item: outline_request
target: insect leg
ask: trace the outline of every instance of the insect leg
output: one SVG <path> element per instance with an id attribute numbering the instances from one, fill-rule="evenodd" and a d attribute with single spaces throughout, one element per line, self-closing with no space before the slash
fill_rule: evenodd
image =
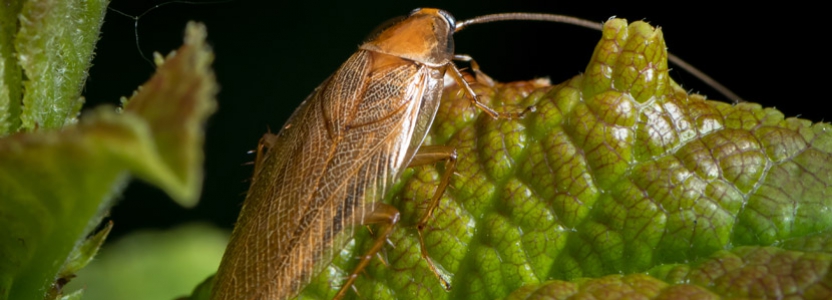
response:
<path id="1" fill-rule="evenodd" d="M 429 267 L 446 290 L 450 290 L 451 286 L 449 280 L 438 271 L 437 267 L 429 257 L 424 239 L 424 230 L 436 207 L 438 207 L 441 197 L 449 184 L 452 175 L 454 171 L 457 158 L 456 150 L 452 147 L 446 146 L 437 145 L 433 146 L 423 146 L 417 151 L 408 167 L 412 167 L 433 164 L 440 161 L 445 161 L 445 170 L 437 187 L 430 201 L 426 213 L 422 216 L 417 224 L 417 230 L 419 235 L 421 255 L 426 261 Z"/>
<path id="2" fill-rule="evenodd" d="M 523 118 L 527 112 L 533 112 L 535 108 L 531 107 L 527 108 L 520 112 L 515 112 L 500 114 L 480 101 L 478 97 L 467 81 L 464 78 L 464 76 L 458 68 L 453 63 L 449 63 L 447 68 L 451 70 L 448 74 L 456 81 L 471 98 L 474 105 L 493 118 L 497 119 L 501 118 L 506 119 L 516 119 Z"/>
<path id="3" fill-rule="evenodd" d="M 484 84 L 492 88 L 495 84 L 495 81 L 489 76 L 482 72 L 477 62 L 470 56 L 466 54 L 455 54 L 453 60 L 461 61 L 469 63 L 472 71 L 474 72 L 476 78 L 479 83 Z"/>
<path id="4" fill-rule="evenodd" d="M 259 172 L 263 165 L 263 161 L 266 157 L 265 155 L 270 149 L 274 147 L 277 141 L 277 135 L 273 134 L 269 132 L 263 135 L 263 137 L 259 140 L 256 152 L 256 155 L 254 163 L 254 174 L 253 178 L 256 178 Z"/>
<path id="5" fill-rule="evenodd" d="M 341 299 L 345 296 L 348 289 L 351 288 L 358 275 L 369 263 L 372 259 L 380 250 L 386 242 L 388 237 L 400 219 L 400 212 L 393 206 L 381 203 L 376 203 L 372 212 L 366 216 L 361 224 L 365 225 L 370 224 L 381 224 L 381 228 L 378 232 L 379 234 L 371 247 L 360 259 L 359 263 L 351 273 L 347 279 L 333 299 Z"/>
<path id="6" fill-rule="evenodd" d="M 456 66 L 452 63 L 448 63 L 448 69 L 450 69 L 449 75 L 464 89 L 467 94 L 471 97 L 473 104 L 490 116 L 496 119 L 500 117 L 498 113 L 491 108 L 481 102 L 478 97 L 469 84 L 464 78 L 464 76 Z"/>

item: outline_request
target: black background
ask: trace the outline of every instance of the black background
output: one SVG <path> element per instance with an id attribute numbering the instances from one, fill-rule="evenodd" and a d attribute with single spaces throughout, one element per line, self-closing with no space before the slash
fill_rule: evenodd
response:
<path id="1" fill-rule="evenodd" d="M 600 22 L 614 15 L 631 21 L 644 20 L 662 27 L 669 50 L 710 75 L 746 99 L 768 107 L 775 106 L 787 116 L 800 116 L 816 122 L 832 115 L 824 106 L 828 72 L 828 50 L 822 45 L 827 30 L 822 9 L 787 5 L 733 8 L 682 2 L 601 4 L 597 2 L 573 3 L 514 3 L 508 4 L 416 2 L 398 1 L 326 4 L 310 1 L 283 3 L 272 1 L 239 0 L 221 3 L 186 4 L 162 1 L 114 0 L 109 7 L 136 16 L 159 4 L 163 5 L 143 16 L 138 23 L 139 51 L 135 43 L 134 20 L 108 10 L 85 91 L 89 107 L 102 103 L 117 104 L 120 96 L 127 96 L 151 75 L 154 68 L 140 57 L 139 50 L 148 57 L 154 51 L 166 53 L 180 46 L 186 21 L 196 20 L 207 24 L 209 42 L 217 55 L 214 66 L 220 86 L 219 111 L 207 122 L 206 171 L 202 200 L 194 209 L 181 208 L 159 190 L 138 181 L 132 183 L 112 211 L 111 218 L 116 224 L 111 239 L 141 228 L 166 228 L 190 221 L 206 221 L 231 229 L 243 200 L 252 167 L 242 165 L 253 159 L 246 151 L 254 148 L 260 136 L 269 128 L 279 128 L 298 104 L 351 54 L 371 30 L 387 19 L 404 14 L 417 7 L 436 7 L 446 9 L 461 20 L 488 13 L 522 11 L 567 14 Z M 521 80 L 548 75 L 556 84 L 583 71 L 600 36 L 598 32 L 568 25 L 533 22 L 504 22 L 470 27 L 456 36 L 456 51 L 474 56 L 485 72 L 500 81 Z M 687 89 L 703 93 L 714 99 L 725 98 L 677 67 L 670 75 Z"/>

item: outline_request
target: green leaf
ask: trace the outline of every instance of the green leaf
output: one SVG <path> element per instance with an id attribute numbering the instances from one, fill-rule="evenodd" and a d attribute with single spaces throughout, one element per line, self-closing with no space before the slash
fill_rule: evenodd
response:
<path id="1" fill-rule="evenodd" d="M 103 229 L 91 237 L 85 240 L 80 246 L 73 249 L 58 274 L 54 283 L 44 299 L 80 299 L 82 292 L 78 291 L 63 296 L 63 289 L 64 285 L 74 278 L 77 272 L 85 267 L 96 255 L 99 249 L 108 235 L 112 228 L 113 222 L 108 222 Z"/>
<path id="2" fill-rule="evenodd" d="M 19 17 L 20 27 L 14 42 L 18 63 L 23 70 L 25 76 L 22 114 L 20 116 L 23 128 L 28 131 L 39 129 L 55 129 L 74 122 L 83 102 L 81 91 L 85 81 L 100 27 L 108 1 L 104 0 L 85 1 L 77 0 L 30 0 L 24 2 Z"/>
<path id="3" fill-rule="evenodd" d="M 113 222 L 111 221 L 106 223 L 103 229 L 91 237 L 84 241 L 80 247 L 75 248 L 68 258 L 62 269 L 58 275 L 61 278 L 68 278 L 75 275 L 80 270 L 84 268 L 95 256 L 111 230 L 113 226 Z"/>
<path id="4" fill-rule="evenodd" d="M 84 289 L 84 300 L 99 300 L 116 299 L 123 300 L 158 299 L 171 300 L 188 294 L 194 286 L 216 271 L 228 240 L 228 232 L 203 224 L 190 224 L 167 230 L 147 230 L 134 233 L 107 244 L 92 264 L 80 271 L 77 278 L 67 285 L 63 290 L 70 291 L 80 288 Z"/>
<path id="5" fill-rule="evenodd" d="M 828 287 L 827 276 L 832 258 L 829 253 L 809 253 L 790 251 L 772 247 L 746 246 L 732 249 L 719 251 L 703 261 L 692 266 L 684 265 L 667 265 L 658 267 L 647 274 L 609 275 L 596 278 L 585 278 L 572 281 L 552 280 L 542 284 L 525 286 L 512 293 L 507 299 L 601 299 L 623 299 L 627 297 L 646 299 L 665 299 L 780 298 L 795 296 L 804 299 L 828 299 L 832 294 Z"/>
<path id="6" fill-rule="evenodd" d="M 0 137 L 16 131 L 20 125 L 20 121 L 22 86 L 22 72 L 15 56 L 14 42 L 18 27 L 18 21 L 17 17 L 20 12 L 23 1 L 6 1 L 2 10 L 0 10 Z"/>
<path id="7" fill-rule="evenodd" d="M 582 295 L 611 299 L 639 294 L 648 298 L 713 297 L 828 297 L 830 251 L 827 245 L 832 219 L 832 125 L 785 117 L 780 112 L 751 103 L 727 104 L 688 94 L 668 77 L 667 54 L 662 32 L 644 23 L 616 19 L 606 22 L 602 37 L 584 74 L 552 87 L 543 80 L 489 85 L 483 79 L 473 87 L 484 102 L 500 111 L 521 111 L 530 105 L 535 110 L 523 119 L 495 120 L 479 111 L 455 85 L 446 91 L 426 144 L 455 146 L 459 157 L 454 176 L 424 234 L 429 256 L 452 277 L 452 290 L 446 292 L 421 257 L 416 224 L 439 181 L 443 165 L 407 170 L 389 200 L 402 212 L 402 219 L 382 252 L 388 265 L 374 259 L 355 282 L 357 293 L 347 293 L 353 299 L 541 299 L 554 294 L 556 299 Z M 353 242 L 303 291 L 301 298 L 330 299 L 375 239 L 367 230 L 358 230 Z"/>
<path id="8" fill-rule="evenodd" d="M 212 275 L 206 279 L 201 283 L 194 289 L 189 297 L 181 299 L 184 300 L 209 300 L 215 277 L 216 276 Z"/>
<path id="9" fill-rule="evenodd" d="M 46 130 L 10 135 L 0 140 L 0 206 L 0 255 L 0 299 L 43 299 L 56 282 L 58 288 L 69 274 L 59 274 L 60 270 L 72 270 L 76 261 L 69 255 L 75 251 L 83 251 L 85 237 L 95 228 L 126 184 L 131 174 L 157 185 L 183 204 L 194 205 L 200 191 L 203 135 L 202 126 L 215 107 L 216 82 L 210 67 L 213 55 L 204 42 L 205 26 L 190 23 L 186 31 L 185 45 L 158 67 L 157 72 L 132 98 L 120 114 L 111 106 L 99 107 L 84 115 L 78 123 L 58 130 Z M 58 89 L 62 95 L 70 94 L 61 85 L 34 89 Z M 43 120 L 59 120 L 49 116 Z M 57 78 L 52 73 L 45 78 Z M 27 86 L 27 96 L 32 90 Z"/>

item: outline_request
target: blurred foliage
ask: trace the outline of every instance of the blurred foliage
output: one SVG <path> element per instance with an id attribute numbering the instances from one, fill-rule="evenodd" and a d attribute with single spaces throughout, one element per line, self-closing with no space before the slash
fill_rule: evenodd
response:
<path id="1" fill-rule="evenodd" d="M 108 244 L 101 250 L 94 263 L 78 273 L 78 277 L 64 288 L 69 291 L 86 287 L 83 299 L 89 300 L 104 299 L 136 300 L 145 299 L 172 299 L 190 294 L 194 286 L 216 271 L 228 240 L 228 232 L 208 225 L 200 224 L 190 224 L 169 230 L 159 231 L 140 231 Z"/>
<path id="2" fill-rule="evenodd" d="M 74 277 L 76 271 L 88 263 L 103 241 L 110 227 L 88 239 L 132 174 L 160 187 L 182 204 L 192 206 L 198 198 L 202 179 L 203 124 L 215 108 L 216 83 L 210 65 L 214 56 L 204 43 L 205 27 L 195 24 L 188 24 L 184 46 L 160 64 L 155 75 L 121 108 L 110 106 L 96 107 L 76 121 L 82 102 L 80 95 L 107 2 L 103 0 L 85 1 L 32 0 L 4 2 L 0 20 L 0 166 L 0 229 L 0 285 L 0 299 L 78 299 L 80 292 L 64 295 L 61 287 Z"/>

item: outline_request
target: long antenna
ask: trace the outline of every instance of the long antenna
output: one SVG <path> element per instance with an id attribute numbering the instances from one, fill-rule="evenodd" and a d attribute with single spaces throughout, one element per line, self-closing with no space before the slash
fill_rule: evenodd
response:
<path id="1" fill-rule="evenodd" d="M 494 14 L 485 15 L 462 21 L 457 23 L 455 32 L 458 32 L 470 25 L 494 22 L 499 21 L 517 20 L 538 21 L 561 23 L 569 24 L 601 31 L 604 26 L 600 23 L 575 17 L 564 15 L 536 13 L 500 13 Z"/>
<path id="2" fill-rule="evenodd" d="M 471 25 L 500 21 L 516 20 L 539 21 L 551 22 L 568 24 L 601 31 L 604 24 L 570 16 L 555 14 L 531 13 L 499 13 L 480 16 L 457 23 L 455 33 Z M 738 102 L 746 102 L 741 97 L 703 72 L 672 53 L 668 52 L 668 60 L 708 85 L 730 100 Z"/>
<path id="3" fill-rule="evenodd" d="M 147 57 L 146 57 L 141 49 L 139 39 L 139 19 L 158 8 L 164 6 L 171 4 L 187 4 L 194 5 L 215 4 L 219 4 L 228 3 L 236 0 L 226 0 L 206 1 L 200 2 L 196 1 L 178 0 L 173 0 L 171 1 L 165 2 L 157 4 L 138 15 L 134 16 L 108 6 L 107 9 L 121 15 L 134 20 L 134 29 L 135 41 L 136 47 L 142 59 L 148 62 L 152 66 L 150 67 L 156 69 L 156 64 Z"/>

